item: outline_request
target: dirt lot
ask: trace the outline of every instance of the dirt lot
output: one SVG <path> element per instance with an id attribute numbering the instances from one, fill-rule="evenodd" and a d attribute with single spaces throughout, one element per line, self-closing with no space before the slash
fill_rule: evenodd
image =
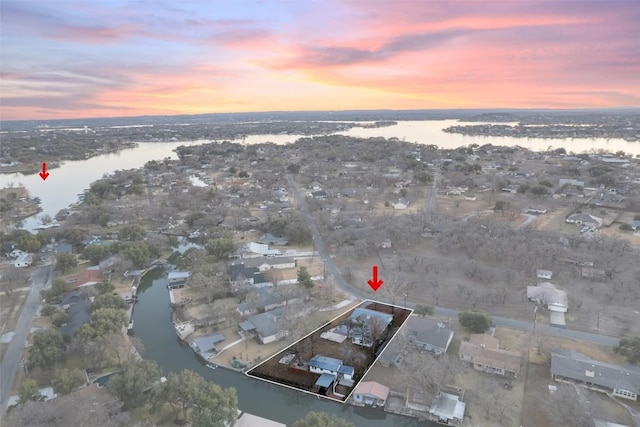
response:
<path id="1" fill-rule="evenodd" d="M 495 202 L 488 200 L 483 200 L 481 196 L 475 196 L 478 198 L 475 201 L 467 200 L 462 196 L 453 196 L 437 195 L 437 202 L 438 209 L 457 218 L 464 218 L 471 214 L 481 211 L 492 209 L 495 204 Z"/>

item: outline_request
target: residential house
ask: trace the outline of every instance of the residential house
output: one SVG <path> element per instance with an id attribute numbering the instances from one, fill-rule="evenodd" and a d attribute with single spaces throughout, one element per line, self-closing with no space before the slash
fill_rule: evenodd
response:
<path id="1" fill-rule="evenodd" d="M 446 353 L 455 333 L 447 326 L 443 323 L 435 320 L 421 317 L 414 315 L 410 315 L 403 327 L 410 341 L 419 349 L 431 352 L 437 355 Z"/>
<path id="2" fill-rule="evenodd" d="M 288 298 L 275 292 L 271 287 L 256 288 L 257 301 L 254 303 L 244 302 L 237 305 L 237 311 L 242 315 L 247 315 L 259 312 L 269 311 L 290 304 L 301 302 L 301 299 L 292 297 Z"/>
<path id="3" fill-rule="evenodd" d="M 525 213 L 531 215 L 541 215 L 546 213 L 548 211 L 545 209 L 533 208 L 529 208 L 527 209 L 526 209 Z"/>
<path id="4" fill-rule="evenodd" d="M 253 258 L 247 259 L 244 263 L 245 267 L 256 267 L 260 272 L 264 272 L 273 269 L 281 269 L 296 268 L 296 262 L 293 258 L 289 257 L 271 257 L 267 258 Z"/>
<path id="5" fill-rule="evenodd" d="M 276 237 L 269 233 L 262 235 L 257 241 L 257 243 L 261 244 L 272 245 L 276 245 L 283 246 L 288 244 L 288 239 L 283 237 Z"/>
<path id="6" fill-rule="evenodd" d="M 309 370 L 310 372 L 320 374 L 330 374 L 336 376 L 340 375 L 348 380 L 352 380 L 355 373 L 354 367 L 343 365 L 343 360 L 320 355 L 316 355 L 308 362 Z"/>
<path id="7" fill-rule="evenodd" d="M 599 198 L 599 201 L 596 202 L 596 205 L 602 204 L 599 202 L 606 203 L 622 203 L 625 199 L 625 197 L 619 194 L 610 192 L 606 192 L 608 193 L 601 194 Z"/>
<path id="8" fill-rule="evenodd" d="M 374 406 L 384 407 L 390 391 L 389 387 L 374 381 L 361 381 L 354 389 L 353 394 L 353 398 L 356 403 L 368 406 Z"/>
<path id="9" fill-rule="evenodd" d="M 587 278 L 593 280 L 601 280 L 610 279 L 612 275 L 612 270 L 607 270 L 601 269 L 588 266 L 582 266 L 581 269 L 581 274 L 583 278 Z"/>
<path id="10" fill-rule="evenodd" d="M 74 290 L 64 295 L 62 299 L 61 303 L 67 314 L 67 322 L 58 329 L 61 335 L 68 337 L 73 336 L 76 330 L 90 321 L 91 315 L 92 302 L 85 293 L 78 290 Z"/>
<path id="11" fill-rule="evenodd" d="M 7 255 L 11 258 L 17 258 L 25 254 L 26 252 L 19 249 L 14 249 Z"/>
<path id="12" fill-rule="evenodd" d="M 603 220 L 602 219 L 589 214 L 580 213 L 578 214 L 574 214 L 566 218 L 565 222 L 575 224 L 579 226 L 588 226 L 598 228 L 602 225 Z"/>
<path id="13" fill-rule="evenodd" d="M 472 363 L 474 369 L 488 373 L 506 376 L 517 376 L 520 370 L 522 355 L 518 352 L 499 348 L 499 340 L 486 334 L 472 334 L 468 342 L 462 342 L 460 346 L 459 353 L 459 359 Z"/>
<path id="14" fill-rule="evenodd" d="M 572 185 L 576 187 L 584 187 L 585 184 L 584 181 L 573 179 L 559 179 L 559 186 L 561 187 L 565 185 Z"/>
<path id="15" fill-rule="evenodd" d="M 250 333 L 254 334 L 262 344 L 268 344 L 287 337 L 289 333 L 288 329 L 282 324 L 281 319 L 284 314 L 282 307 L 274 310 L 259 314 L 253 315 L 239 325 L 243 333 Z"/>
<path id="16" fill-rule="evenodd" d="M 408 201 L 404 199 L 401 199 L 396 202 L 392 203 L 393 208 L 396 210 L 403 210 L 407 209 L 409 205 L 409 201 Z"/>
<path id="17" fill-rule="evenodd" d="M 195 352 L 201 354 L 204 358 L 209 353 L 216 354 L 220 349 L 216 348 L 216 345 L 224 341 L 225 339 L 224 335 L 220 333 L 215 333 L 210 335 L 194 338 L 193 340 L 189 345 Z"/>
<path id="18" fill-rule="evenodd" d="M 317 200 L 323 200 L 327 199 L 328 195 L 327 194 L 324 190 L 318 190 L 310 193 L 312 198 L 316 199 Z"/>
<path id="19" fill-rule="evenodd" d="M 365 308 L 356 308 L 352 313 L 348 320 L 351 327 L 347 336 L 352 339 L 352 343 L 366 347 L 372 347 L 375 339 L 378 339 L 393 321 L 393 315 Z"/>
<path id="20" fill-rule="evenodd" d="M 558 290 L 551 282 L 545 282 L 535 286 L 527 286 L 527 298 L 531 301 L 541 304 L 546 305 L 549 311 L 566 313 L 568 309 L 568 299 L 566 291 Z"/>
<path id="21" fill-rule="evenodd" d="M 551 280 L 553 273 L 552 271 L 537 269 L 536 272 L 536 277 L 539 279 Z"/>
<path id="22" fill-rule="evenodd" d="M 636 401 L 640 392 L 640 367 L 629 365 L 623 366 L 595 360 L 577 351 L 570 349 L 551 350 L 551 371 L 552 377 L 555 381 L 572 382 L 596 391 L 611 393 L 615 396 Z"/>
<path id="23" fill-rule="evenodd" d="M 230 283 L 233 286 L 237 287 L 246 284 L 253 285 L 265 282 L 264 281 L 264 277 L 257 267 L 247 267 L 244 261 L 233 261 L 228 264 L 228 271 Z"/>
<path id="24" fill-rule="evenodd" d="M 632 230 L 635 231 L 640 231 L 640 221 L 636 220 L 635 220 L 628 223 Z"/>
<path id="25" fill-rule="evenodd" d="M 461 426 L 463 421 L 466 404 L 462 401 L 461 401 L 459 396 L 441 391 L 439 391 L 429 410 L 429 414 L 431 415 L 431 419 L 445 425 Z"/>
<path id="26" fill-rule="evenodd" d="M 376 248 L 377 247 L 384 249 L 392 248 L 392 241 L 388 238 L 386 238 L 381 240 L 376 244 Z"/>
<path id="27" fill-rule="evenodd" d="M 168 278 L 168 283 L 167 287 L 170 289 L 181 288 L 185 286 L 190 276 L 190 272 L 177 271 L 173 271 L 168 273 L 167 280 Z"/>
<path id="28" fill-rule="evenodd" d="M 68 276 L 66 279 L 67 282 L 73 284 L 75 288 L 82 287 L 91 286 L 104 281 L 104 277 L 102 273 L 98 268 L 91 267 L 86 270 L 82 272 L 72 275 Z"/>
<path id="29" fill-rule="evenodd" d="M 281 251 L 276 249 L 269 249 L 269 244 L 263 244 L 254 242 L 250 242 L 245 246 L 238 251 L 242 258 L 268 257 L 281 255 Z"/>
<path id="30" fill-rule="evenodd" d="M 29 267 L 32 265 L 33 259 L 32 254 L 28 253 L 21 253 L 14 261 L 14 266 L 17 268 L 22 268 Z"/>

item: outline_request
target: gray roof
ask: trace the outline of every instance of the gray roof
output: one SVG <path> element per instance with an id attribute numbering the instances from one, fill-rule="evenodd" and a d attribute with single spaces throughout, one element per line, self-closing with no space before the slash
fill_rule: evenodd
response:
<path id="1" fill-rule="evenodd" d="M 255 283 L 261 283 L 264 281 L 264 277 L 257 267 L 249 267 L 247 268 L 243 267 L 241 268 L 232 270 L 230 274 L 230 281 L 237 281 L 241 278 L 244 278 L 246 280 L 253 279 Z"/>
<path id="2" fill-rule="evenodd" d="M 569 349 L 562 349 L 551 351 L 551 374 L 579 381 L 591 383 L 614 390 L 618 389 L 626 390 L 640 395 L 640 368 L 628 365 L 617 365 L 595 360 L 579 352 Z"/>
<path id="3" fill-rule="evenodd" d="M 254 325 L 257 333 L 262 337 L 266 337 L 274 335 L 284 329 L 277 322 L 278 318 L 283 314 L 283 311 L 279 309 L 274 310 L 248 317 L 248 321 Z"/>
<path id="4" fill-rule="evenodd" d="M 76 290 L 66 294 L 62 300 L 62 304 L 70 304 L 68 315 L 67 323 L 59 328 L 60 333 L 65 336 L 72 336 L 79 327 L 89 322 L 91 317 L 91 312 L 92 304 L 87 295 Z"/>
<path id="5" fill-rule="evenodd" d="M 267 233 L 263 235 L 257 240 L 258 243 L 271 244 L 281 245 L 285 245 L 288 243 L 288 239 L 285 237 L 277 237 L 271 234 L 271 233 Z"/>
<path id="6" fill-rule="evenodd" d="M 294 263 L 296 261 L 291 257 L 260 257 L 256 258 L 251 258 L 244 260 L 244 265 L 248 268 L 258 267 L 264 264 L 268 264 L 269 266 L 273 266 L 277 265 Z"/>
<path id="7" fill-rule="evenodd" d="M 435 347 L 446 349 L 450 341 L 453 331 L 444 324 L 435 320 L 420 317 L 413 315 L 407 319 L 406 329 L 410 338 L 416 342 L 424 344 L 429 344 Z"/>
<path id="8" fill-rule="evenodd" d="M 219 333 L 214 333 L 214 334 L 196 338 L 193 340 L 192 344 L 198 347 L 198 351 L 202 351 L 205 352 L 209 350 L 214 349 L 216 344 L 225 340 L 224 334 Z"/>
<path id="9" fill-rule="evenodd" d="M 73 248 L 71 244 L 65 241 L 61 241 L 54 245 L 54 251 L 57 253 L 71 253 L 73 252 Z"/>
<path id="10" fill-rule="evenodd" d="M 247 331 L 251 331 L 256 329 L 256 326 L 251 321 L 247 320 L 248 321 L 241 322 L 239 325 L 242 330 L 246 332 Z"/>
<path id="11" fill-rule="evenodd" d="M 335 372 L 338 372 L 342 365 L 342 361 L 338 359 L 333 358 L 320 355 L 316 355 L 308 362 L 309 366 L 315 367 L 319 369 L 323 369 Z"/>
<path id="12" fill-rule="evenodd" d="M 345 365 L 342 365 L 338 370 L 339 373 L 348 375 L 352 376 L 355 374 L 355 370 L 353 367 Z"/>
<path id="13" fill-rule="evenodd" d="M 185 280 L 189 278 L 190 276 L 190 272 L 177 271 L 173 271 L 168 273 L 168 275 L 167 279 L 171 281 L 172 280 Z"/>
<path id="14" fill-rule="evenodd" d="M 333 374 L 322 373 L 314 385 L 320 387 L 328 388 L 331 384 L 336 378 Z"/>
<path id="15" fill-rule="evenodd" d="M 584 223 L 595 224 L 600 225 L 602 221 L 601 219 L 596 217 L 589 214 L 579 213 L 581 214 L 575 214 L 568 217 L 567 220 L 574 221 L 580 221 Z"/>
<path id="16" fill-rule="evenodd" d="M 357 320 L 362 317 L 366 319 L 375 318 L 379 319 L 383 325 L 387 326 L 389 324 L 393 321 L 393 315 L 377 311 L 364 308 L 356 308 L 352 313 L 349 318 L 349 319 L 353 321 Z"/>
<path id="17" fill-rule="evenodd" d="M 257 288 L 255 291 L 257 295 L 258 302 L 257 303 L 257 309 L 264 310 L 275 304 L 276 305 L 284 303 L 287 299 L 286 297 L 277 293 L 270 287 L 265 287 L 261 288 Z M 244 302 L 237 305 L 237 309 L 241 312 L 249 311 L 253 308 L 251 304 L 246 302 Z"/>

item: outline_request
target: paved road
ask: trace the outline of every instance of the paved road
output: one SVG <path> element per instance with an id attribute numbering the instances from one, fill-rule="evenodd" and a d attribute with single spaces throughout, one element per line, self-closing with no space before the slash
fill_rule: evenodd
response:
<path id="1" fill-rule="evenodd" d="M 41 304 L 41 297 L 40 292 L 50 285 L 53 266 L 43 266 L 35 270 L 32 276 L 32 286 L 17 323 L 14 336 L 12 340 L 9 344 L 0 365 L 0 401 L 2 405 L 0 413 L 4 413 L 10 396 L 14 380 L 17 372 L 20 367 L 22 355 L 31 326 L 32 321 Z"/>
<path id="2" fill-rule="evenodd" d="M 371 291 L 367 292 L 356 288 L 345 281 L 326 249 L 319 232 L 307 208 L 306 201 L 300 194 L 298 188 L 289 175 L 287 175 L 289 186 L 293 189 L 303 220 L 311 231 L 316 250 L 324 260 L 327 272 L 334 277 L 337 288 L 346 294 L 358 299 L 375 299 L 375 293 Z M 537 333 L 588 342 L 601 345 L 614 346 L 619 345 L 619 339 L 615 337 L 547 326 L 538 324 L 534 325 L 533 321 L 524 321 L 492 316 L 495 326 L 503 326 L 525 331 L 533 331 Z M 460 311 L 441 307 L 434 307 L 435 313 L 440 316 L 457 317 Z M 407 302 L 408 308 L 415 308 L 415 303 Z"/>

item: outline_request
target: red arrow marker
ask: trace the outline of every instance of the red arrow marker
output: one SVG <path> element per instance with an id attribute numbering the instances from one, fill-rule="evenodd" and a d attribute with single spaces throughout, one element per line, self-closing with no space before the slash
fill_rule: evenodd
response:
<path id="1" fill-rule="evenodd" d="M 42 172 L 39 173 L 39 174 L 43 180 L 46 180 L 47 178 L 50 174 L 47 172 L 46 171 L 46 164 L 44 161 L 42 164 Z"/>
<path id="2" fill-rule="evenodd" d="M 378 279 L 378 268 L 375 264 L 372 268 L 373 270 L 373 278 L 367 282 L 371 288 L 376 292 L 383 283 L 383 281 Z"/>

